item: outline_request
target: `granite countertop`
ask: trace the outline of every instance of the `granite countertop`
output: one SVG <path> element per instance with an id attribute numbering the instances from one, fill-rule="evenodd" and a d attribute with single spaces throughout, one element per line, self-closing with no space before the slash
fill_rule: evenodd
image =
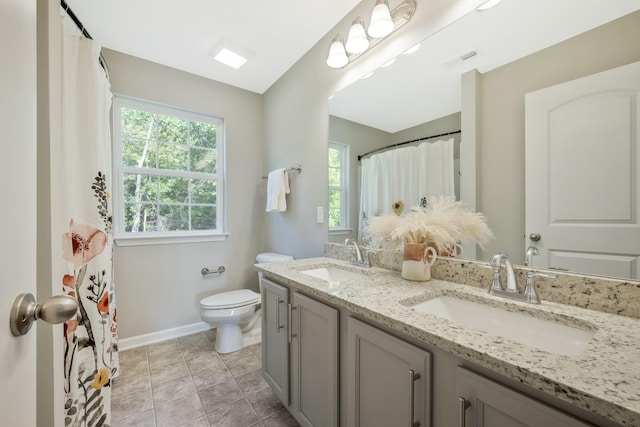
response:
<path id="1" fill-rule="evenodd" d="M 640 320 L 573 306 L 544 301 L 539 306 L 488 295 L 485 289 L 434 279 L 427 282 L 413 282 L 402 279 L 399 272 L 380 268 L 358 268 L 347 262 L 325 257 L 255 265 L 266 276 L 334 306 L 347 309 L 361 316 L 434 346 L 481 366 L 545 392 L 557 398 L 626 426 L 640 426 Z M 414 310 L 408 306 L 438 295 L 452 293 L 462 295 L 468 300 L 481 299 L 490 304 L 508 308 L 513 311 L 526 311 L 538 318 L 576 324 L 596 332 L 585 350 L 577 356 L 560 356 L 480 331 L 463 327 L 451 321 Z M 330 283 L 304 274 L 299 271 L 325 266 L 336 266 L 362 273 L 363 278 Z"/>

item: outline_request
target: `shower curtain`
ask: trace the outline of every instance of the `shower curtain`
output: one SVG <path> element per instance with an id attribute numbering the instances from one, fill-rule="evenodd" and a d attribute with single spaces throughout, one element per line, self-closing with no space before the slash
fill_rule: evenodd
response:
<path id="1" fill-rule="evenodd" d="M 370 156 L 361 160 L 361 177 L 360 208 L 358 230 L 359 237 L 366 240 L 362 233 L 362 229 L 367 218 L 385 213 L 393 213 L 392 204 L 398 201 L 402 201 L 407 211 L 412 207 L 419 204 L 431 196 L 442 195 L 455 195 L 454 180 L 454 139 L 450 139 L 431 142 L 425 142 L 415 146 L 403 147 Z"/>
<path id="2" fill-rule="evenodd" d="M 59 138 L 51 137 L 51 160 L 52 271 L 65 294 L 75 297 L 79 306 L 76 315 L 64 324 L 63 333 L 64 387 L 64 426 L 99 426 L 111 424 L 111 386 L 113 378 L 118 375 L 116 308 L 113 277 L 112 248 L 112 219 L 110 194 L 111 178 L 111 151 L 109 114 L 111 103 L 110 85 L 104 69 L 99 64 L 100 46 L 92 40 L 73 34 L 76 29 L 60 18 L 60 105 L 61 125 Z"/>

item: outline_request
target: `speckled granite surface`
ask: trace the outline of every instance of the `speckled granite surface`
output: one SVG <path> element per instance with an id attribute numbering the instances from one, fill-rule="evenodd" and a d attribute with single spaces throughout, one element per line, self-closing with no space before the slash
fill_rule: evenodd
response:
<path id="1" fill-rule="evenodd" d="M 478 273 L 487 274 L 491 270 L 470 270 L 466 261 L 457 268 L 451 268 L 452 261 L 434 266 L 433 276 L 441 277 L 450 275 L 458 281 L 475 281 L 475 286 L 463 285 L 435 278 L 427 282 L 411 282 L 402 279 L 397 271 L 375 267 L 369 269 L 354 267 L 347 262 L 325 257 L 255 265 L 268 277 L 338 307 L 345 308 L 363 317 L 430 344 L 498 373 L 522 382 L 581 408 L 591 411 L 626 426 L 640 426 L 640 319 L 546 301 L 535 306 L 488 295 L 486 291 L 489 275 L 480 290 L 476 278 Z M 472 300 L 479 298 L 512 311 L 525 311 L 535 317 L 579 325 L 596 332 L 586 348 L 579 356 L 559 356 L 477 330 L 465 328 L 453 322 L 415 311 L 408 304 L 425 300 L 433 296 L 453 292 Z M 336 266 L 361 273 L 363 278 L 330 283 L 304 274 L 300 270 L 317 268 L 322 266 Z M 559 292 L 562 298 L 574 298 L 578 303 L 581 298 L 564 295 L 583 291 L 570 290 Z M 544 295 L 541 285 L 541 297 L 557 295 L 551 289 Z M 471 263 L 475 269 L 480 269 L 483 263 Z M 562 286 L 555 283 L 546 287 Z"/>
<path id="2" fill-rule="evenodd" d="M 621 315 L 640 319 L 640 282 L 628 281 L 547 270 L 547 272 L 557 274 L 557 278 L 552 280 L 536 278 L 537 289 L 541 299 L 609 313 Z M 432 278 L 488 289 L 492 279 L 492 269 L 486 268 L 488 263 L 455 259 L 442 258 L 437 260 L 432 269 Z M 363 248 L 364 256 L 370 256 L 372 265 L 397 271 L 401 271 L 402 252 L 380 251 L 376 250 L 368 252 Z M 325 256 L 336 259 L 349 260 L 353 259 L 353 248 L 342 245 L 327 243 L 325 247 Z M 522 288 L 526 279 L 528 268 L 517 266 L 518 287 Z"/>

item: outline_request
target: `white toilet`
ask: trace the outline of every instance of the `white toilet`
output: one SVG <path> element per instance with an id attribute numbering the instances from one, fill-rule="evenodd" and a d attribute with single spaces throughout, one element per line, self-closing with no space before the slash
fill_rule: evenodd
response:
<path id="1" fill-rule="evenodd" d="M 252 329 L 260 318 L 261 312 L 259 308 L 261 301 L 261 295 L 249 289 L 242 289 L 219 293 L 205 298 L 200 301 L 200 313 L 203 321 L 217 328 L 215 348 L 218 353 L 224 354 L 240 350 L 244 347 L 242 332 Z M 292 256 L 269 252 L 259 254 L 256 259 L 256 263 L 262 263 L 293 260 Z"/>

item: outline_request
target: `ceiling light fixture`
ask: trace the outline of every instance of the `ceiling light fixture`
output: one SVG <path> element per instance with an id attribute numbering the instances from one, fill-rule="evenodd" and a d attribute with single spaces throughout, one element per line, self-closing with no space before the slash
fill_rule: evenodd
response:
<path id="1" fill-rule="evenodd" d="M 358 54 L 366 51 L 369 46 L 369 40 L 366 32 L 364 26 L 364 22 L 362 18 L 358 17 L 353 23 L 349 31 L 348 38 L 345 47 L 348 52 L 354 54 Z"/>
<path id="2" fill-rule="evenodd" d="M 403 54 L 407 55 L 412 54 L 419 50 L 420 46 L 420 42 L 412 47 L 404 51 Z"/>
<path id="3" fill-rule="evenodd" d="M 494 7 L 499 4 L 502 0 L 489 0 L 487 1 L 476 8 L 476 10 L 481 11 L 487 10 Z"/>
<path id="4" fill-rule="evenodd" d="M 389 9 L 388 0 L 376 0 L 371 16 L 369 28 L 365 30 L 365 22 L 360 16 L 354 20 L 349 30 L 346 45 L 340 35 L 334 37 L 330 46 L 326 64 L 332 68 L 342 68 L 354 60 L 410 21 L 416 10 L 416 0 L 405 0 L 392 10 Z"/>
<path id="5" fill-rule="evenodd" d="M 212 50 L 211 54 L 216 60 L 226 65 L 235 69 L 238 69 L 242 66 L 252 57 L 252 53 L 238 45 L 227 40 L 223 40 Z"/>

